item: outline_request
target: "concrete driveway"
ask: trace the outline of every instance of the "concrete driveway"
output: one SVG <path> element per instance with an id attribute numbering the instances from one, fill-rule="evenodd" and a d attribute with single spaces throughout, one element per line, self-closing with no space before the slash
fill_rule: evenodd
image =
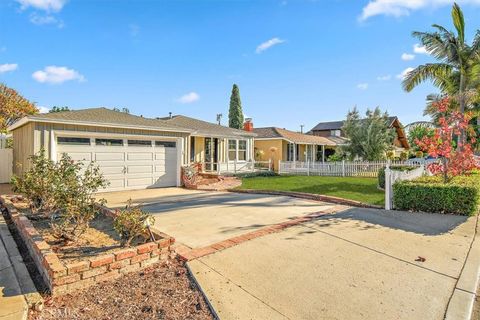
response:
<path id="1" fill-rule="evenodd" d="M 104 193 L 97 196 L 107 200 L 107 205 L 111 208 L 117 208 L 124 207 L 128 199 L 132 199 L 133 205 L 141 205 L 144 210 L 153 214 L 155 218 L 155 226 L 163 232 L 175 238 L 177 242 L 189 248 L 200 248 L 271 225 L 287 221 L 316 212 L 332 211 L 336 206 L 331 204 L 298 199 L 291 197 L 204 191 L 199 191 L 176 188 L 164 188 Z"/>
<path id="2" fill-rule="evenodd" d="M 457 282 L 474 236 L 476 218 L 429 214 L 417 214 L 366 209 L 351 208 L 342 212 L 323 216 L 315 220 L 239 244 L 230 248 L 188 262 L 189 267 L 221 319 L 443 319 L 450 299 L 456 286 L 461 294 L 470 294 L 478 276 L 478 262 L 471 278 Z M 478 245 L 473 255 L 477 260 L 480 252 Z M 459 300 L 460 304 L 469 302 L 466 298 Z M 420 257 L 426 258 L 424 262 L 418 261 Z M 452 316 L 453 320 L 464 317 Z"/>

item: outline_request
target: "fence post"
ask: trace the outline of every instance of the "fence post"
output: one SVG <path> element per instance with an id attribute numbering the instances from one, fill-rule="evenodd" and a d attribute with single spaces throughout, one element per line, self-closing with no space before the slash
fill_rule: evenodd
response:
<path id="1" fill-rule="evenodd" d="M 251 160 L 252 166 L 252 172 L 255 172 L 255 160 Z"/>
<path id="2" fill-rule="evenodd" d="M 388 160 L 385 170 L 385 210 L 391 210 L 392 208 L 392 202 L 391 204 L 392 199 L 392 195 L 391 174 L 390 163 Z"/>
<path id="3" fill-rule="evenodd" d="M 281 161 L 279 158 L 278 163 L 278 173 L 281 174 Z"/>
<path id="4" fill-rule="evenodd" d="M 234 162 L 234 173 L 237 173 L 237 159 L 235 159 Z"/>
<path id="5" fill-rule="evenodd" d="M 345 177 L 345 160 L 342 160 L 342 177 Z"/>

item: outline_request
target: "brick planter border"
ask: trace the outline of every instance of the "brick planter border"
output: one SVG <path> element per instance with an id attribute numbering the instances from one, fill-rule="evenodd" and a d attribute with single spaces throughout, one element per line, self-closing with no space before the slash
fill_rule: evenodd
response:
<path id="1" fill-rule="evenodd" d="M 171 245 L 175 242 L 174 238 L 163 233 L 152 230 L 155 235 L 161 239 L 154 242 L 150 242 L 133 247 L 118 250 L 110 253 L 88 258 L 79 262 L 67 263 L 61 261 L 49 245 L 35 228 L 29 219 L 5 196 L 0 196 L 0 203 L 7 211 L 27 248 L 45 282 L 53 295 L 59 295 L 79 289 L 86 288 L 99 282 L 117 279 L 124 274 L 140 270 L 160 261 L 166 260 L 171 254 Z M 111 217 L 115 216 L 115 211 L 99 206 L 100 212 Z"/>
<path id="2" fill-rule="evenodd" d="M 228 192 L 239 193 L 258 194 L 262 194 L 282 196 L 287 196 L 304 199 L 316 201 L 326 202 L 343 205 L 365 208 L 382 209 L 384 207 L 369 204 L 353 200 L 337 197 L 318 194 L 313 194 L 300 192 L 286 191 L 260 190 L 250 189 L 229 189 Z"/>

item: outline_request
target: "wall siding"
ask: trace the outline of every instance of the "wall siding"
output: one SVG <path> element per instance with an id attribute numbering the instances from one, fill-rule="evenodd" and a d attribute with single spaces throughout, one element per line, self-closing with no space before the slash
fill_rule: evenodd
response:
<path id="1" fill-rule="evenodd" d="M 28 169 L 30 165 L 29 158 L 34 152 L 34 123 L 28 123 L 12 132 L 13 142 L 13 171 L 15 175 L 21 175 Z"/>

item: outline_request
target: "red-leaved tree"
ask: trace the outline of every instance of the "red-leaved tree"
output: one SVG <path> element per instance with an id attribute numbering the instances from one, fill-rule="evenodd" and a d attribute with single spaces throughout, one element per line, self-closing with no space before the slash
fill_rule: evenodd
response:
<path id="1" fill-rule="evenodd" d="M 472 118 L 472 114 L 468 112 L 463 114 L 457 111 L 449 111 L 450 99 L 447 97 L 433 104 L 432 107 L 436 109 L 441 116 L 438 118 L 438 128 L 436 128 L 432 137 L 426 136 L 421 139 L 415 141 L 418 146 L 432 157 L 439 158 L 442 162 L 433 162 L 426 167 L 434 174 L 442 175 L 446 184 L 451 177 L 459 175 L 467 174 L 472 170 L 479 167 L 475 159 L 472 145 L 476 140 L 475 131 L 469 126 L 469 122 Z M 467 142 L 463 143 L 458 138 L 463 130 L 468 137 Z"/>

